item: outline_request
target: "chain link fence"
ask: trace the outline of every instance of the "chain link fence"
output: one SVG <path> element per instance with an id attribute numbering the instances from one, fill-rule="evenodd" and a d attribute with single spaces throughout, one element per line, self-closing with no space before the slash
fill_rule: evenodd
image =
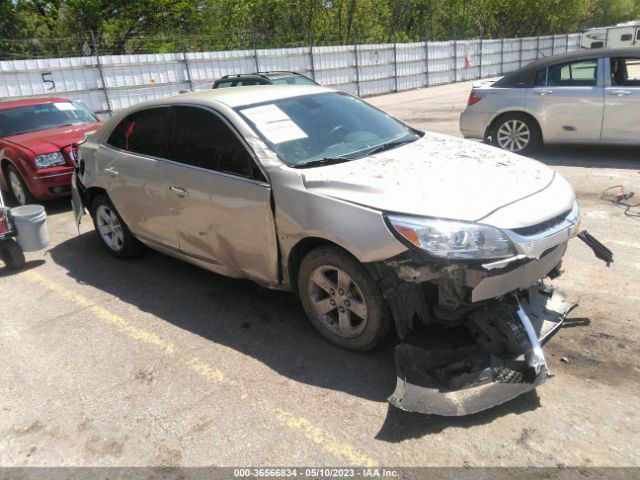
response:
<path id="1" fill-rule="evenodd" d="M 39 96 L 63 96 L 82 101 L 102 118 L 108 117 L 112 112 L 142 101 L 176 94 L 180 92 L 209 89 L 215 79 L 225 75 L 279 70 L 300 72 L 314 78 L 318 83 L 360 96 L 374 95 L 454 82 L 497 76 L 516 69 L 538 58 L 580 49 L 580 33 L 526 38 L 486 39 L 314 46 L 302 40 L 270 48 L 278 39 L 262 37 L 251 32 L 236 32 L 236 34 L 217 37 L 179 37 L 168 42 L 167 37 L 148 37 L 130 38 L 125 45 L 118 45 L 115 38 L 96 38 L 60 39 L 59 49 L 60 57 L 38 58 L 38 39 L 32 39 L 20 48 L 31 53 L 14 53 L 18 58 L 0 61 L 0 100 Z M 181 49 L 165 52 L 161 50 L 177 41 Z M 116 54 L 124 49 L 133 53 Z M 13 52 L 20 51 L 14 44 Z"/>

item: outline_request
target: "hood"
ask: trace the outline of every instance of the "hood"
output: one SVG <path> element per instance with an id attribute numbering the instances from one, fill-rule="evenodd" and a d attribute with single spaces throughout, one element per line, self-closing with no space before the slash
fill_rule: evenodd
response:
<path id="1" fill-rule="evenodd" d="M 4 140 L 20 145 L 32 151 L 37 155 L 59 151 L 65 147 L 82 140 L 86 132 L 97 130 L 101 125 L 101 123 L 90 123 L 70 126 L 66 126 L 43 130 L 25 133 L 4 137 Z"/>
<path id="2" fill-rule="evenodd" d="M 345 163 L 303 170 L 305 186 L 311 191 L 388 212 L 471 221 L 478 221 L 501 207 L 527 197 L 548 187 L 554 178 L 555 172 L 539 162 L 486 145 L 440 134 L 426 133 L 424 137 L 415 142 L 375 155 Z"/>

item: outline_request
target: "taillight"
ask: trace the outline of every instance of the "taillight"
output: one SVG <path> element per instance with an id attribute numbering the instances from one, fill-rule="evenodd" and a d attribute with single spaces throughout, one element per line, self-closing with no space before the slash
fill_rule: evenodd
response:
<path id="1" fill-rule="evenodd" d="M 0 208 L 0 234 L 4 234 L 9 232 L 10 229 L 9 226 L 7 215 L 7 210 L 5 209 Z"/>
<path id="2" fill-rule="evenodd" d="M 475 104 L 479 102 L 483 97 L 472 91 L 469 96 L 467 104 L 467 106 L 470 106 Z"/>

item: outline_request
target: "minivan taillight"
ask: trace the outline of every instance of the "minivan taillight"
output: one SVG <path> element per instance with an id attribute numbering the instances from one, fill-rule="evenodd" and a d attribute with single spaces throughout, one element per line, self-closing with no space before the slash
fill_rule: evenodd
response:
<path id="1" fill-rule="evenodd" d="M 479 102 L 483 97 L 472 91 L 469 96 L 467 104 L 467 106 L 470 106 L 475 104 Z"/>

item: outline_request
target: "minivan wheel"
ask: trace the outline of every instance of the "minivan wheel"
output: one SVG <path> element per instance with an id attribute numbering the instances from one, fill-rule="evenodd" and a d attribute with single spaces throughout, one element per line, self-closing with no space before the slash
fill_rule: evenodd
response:
<path id="1" fill-rule="evenodd" d="M 503 115 L 495 124 L 492 130 L 492 144 L 500 148 L 514 153 L 525 154 L 531 153 L 537 149 L 541 140 L 541 136 L 539 128 L 536 122 L 526 115 L 515 113 Z"/>
<path id="2" fill-rule="evenodd" d="M 372 349 L 383 341 L 391 324 L 388 308 L 377 285 L 358 261 L 346 253 L 332 247 L 318 247 L 305 256 L 300 266 L 298 278 L 298 290 L 302 304 L 312 324 L 323 336 L 336 345 L 349 350 L 362 351 Z"/>
<path id="3" fill-rule="evenodd" d="M 91 211 L 95 229 L 101 244 L 114 256 L 122 259 L 131 258 L 139 254 L 144 246 L 133 236 L 107 196 L 103 195 L 99 195 L 93 200 Z"/>
<path id="4" fill-rule="evenodd" d="M 24 181 L 21 175 L 13 165 L 9 165 L 6 170 L 8 186 L 14 198 L 18 204 L 23 205 L 33 202 L 33 197 L 28 187 Z"/>

